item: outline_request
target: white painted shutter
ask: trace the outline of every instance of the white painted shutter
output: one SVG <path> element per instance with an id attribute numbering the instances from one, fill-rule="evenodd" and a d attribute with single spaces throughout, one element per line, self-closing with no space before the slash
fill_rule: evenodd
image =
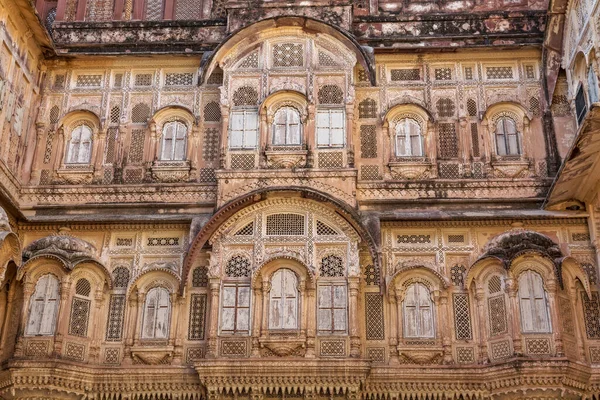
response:
<path id="1" fill-rule="evenodd" d="M 149 339 L 154 338 L 154 325 L 155 321 L 158 302 L 158 293 L 154 288 L 147 293 L 145 306 L 144 313 L 142 331 L 142 338 Z"/>
<path id="2" fill-rule="evenodd" d="M 238 286 L 237 309 L 237 317 L 236 321 L 237 323 L 236 330 L 241 331 L 249 331 L 250 313 L 250 290 L 249 286 Z"/>
<path id="3" fill-rule="evenodd" d="M 419 332 L 418 328 L 418 324 L 417 293 L 416 285 L 412 284 L 406 291 L 406 294 L 404 300 L 404 305 L 403 309 L 404 313 L 404 336 L 410 338 L 414 337 L 418 337 Z"/>
<path id="4" fill-rule="evenodd" d="M 163 288 L 158 288 L 158 298 L 156 316 L 156 321 L 154 333 L 154 338 L 161 339 L 168 338 L 169 334 L 170 310 L 170 296 L 168 291 Z"/>
<path id="5" fill-rule="evenodd" d="M 329 285 L 325 286 L 318 286 L 318 305 L 317 326 L 319 331 L 330 331 L 333 323 L 331 310 L 332 304 L 332 286 Z"/>
<path id="6" fill-rule="evenodd" d="M 417 287 L 419 302 L 419 317 L 420 321 L 419 325 L 420 337 L 433 338 L 435 335 L 432 302 L 430 296 L 429 290 L 425 286 L 421 285 L 414 285 Z"/>
<path id="7" fill-rule="evenodd" d="M 58 304 L 58 279 L 53 275 L 49 274 L 40 278 L 37 283 L 34 293 L 31 299 L 29 320 L 26 329 L 26 334 L 31 335 L 53 335 L 55 330 L 56 316 Z"/>
<path id="8" fill-rule="evenodd" d="M 183 123 L 179 122 L 177 124 L 177 135 L 175 145 L 174 160 L 185 160 L 185 152 L 187 132 L 187 127 Z"/>

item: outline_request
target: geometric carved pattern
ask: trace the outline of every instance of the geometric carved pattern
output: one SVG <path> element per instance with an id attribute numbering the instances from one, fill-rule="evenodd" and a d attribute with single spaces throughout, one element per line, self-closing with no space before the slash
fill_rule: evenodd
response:
<path id="1" fill-rule="evenodd" d="M 258 68 L 259 66 L 259 60 L 258 51 L 256 51 L 245 57 L 243 61 L 239 64 L 239 68 Z"/>
<path id="2" fill-rule="evenodd" d="M 208 278 L 207 273 L 208 269 L 205 267 L 201 266 L 194 268 L 192 275 L 192 286 L 195 287 L 207 287 L 208 285 Z"/>
<path id="3" fill-rule="evenodd" d="M 111 109 L 110 114 L 110 123 L 119 123 L 120 117 L 120 108 L 119 106 L 115 106 Z"/>
<path id="4" fill-rule="evenodd" d="M 512 79 L 513 77 L 513 72 L 512 67 L 487 67 L 486 70 L 486 78 L 489 79 Z"/>
<path id="5" fill-rule="evenodd" d="M 120 364 L 120 348 L 107 348 L 105 349 L 104 360 L 104 364 L 108 364 L 113 365 Z"/>
<path id="6" fill-rule="evenodd" d="M 321 340 L 320 345 L 320 356 L 340 357 L 344 357 L 346 355 L 345 346 L 345 341 L 341 340 Z"/>
<path id="7" fill-rule="evenodd" d="M 378 165 L 363 165 L 360 169 L 360 179 L 363 180 L 381 180 L 382 178 L 381 174 L 380 173 L 380 169 Z"/>
<path id="8" fill-rule="evenodd" d="M 458 157 L 458 141 L 456 131 L 456 125 L 453 123 L 438 123 L 439 129 L 439 154 L 440 158 L 454 158 Z"/>
<path id="9" fill-rule="evenodd" d="M 224 77 L 223 71 L 220 67 L 216 67 L 212 74 L 210 76 L 207 80 L 207 84 L 222 84 L 223 82 L 223 75 Z"/>
<path id="10" fill-rule="evenodd" d="M 104 162 L 108 164 L 115 162 L 115 149 L 118 131 L 118 128 L 114 127 L 112 128 L 108 128 L 107 133 L 106 143 L 105 158 Z"/>
<path id="11" fill-rule="evenodd" d="M 385 351 L 386 349 L 382 347 L 378 348 L 368 348 L 367 351 L 367 359 L 368 359 L 372 362 L 380 363 L 384 363 L 385 361 Z"/>
<path id="12" fill-rule="evenodd" d="M 558 297 L 558 302 L 559 314 L 561 318 L 563 330 L 563 334 L 573 335 L 575 334 L 574 317 L 571 311 L 570 299 L 563 297 Z"/>
<path id="13" fill-rule="evenodd" d="M 219 128 L 206 128 L 204 135 L 203 158 L 204 161 L 216 161 L 218 154 L 219 132 Z M 254 157 L 252 157 L 252 165 L 250 169 L 254 168 Z"/>
<path id="14" fill-rule="evenodd" d="M 526 350 L 527 354 L 534 355 L 549 355 L 551 351 L 549 339 L 545 338 L 538 338 L 534 339 L 525 339 Z"/>
<path id="15" fill-rule="evenodd" d="M 76 288 L 75 292 L 77 295 L 88 296 L 89 296 L 91 290 L 91 286 L 88 280 L 86 279 L 79 279 L 76 284 Z"/>
<path id="16" fill-rule="evenodd" d="M 582 263 L 581 265 L 582 267 L 586 273 L 591 284 L 596 284 L 598 281 L 597 271 L 595 265 L 592 263 Z"/>
<path id="17" fill-rule="evenodd" d="M 591 299 L 587 297 L 587 294 L 583 292 L 582 294 L 582 299 L 586 332 L 588 339 L 600 339 L 600 300 L 597 292 L 592 292 L 592 296 Z"/>
<path id="18" fill-rule="evenodd" d="M 302 44 L 284 43 L 273 45 L 273 67 L 300 67 L 304 65 L 303 58 L 304 53 Z"/>
<path id="19" fill-rule="evenodd" d="M 53 140 L 55 132 L 53 131 L 49 131 L 47 135 L 46 143 L 43 162 L 45 163 L 43 164 L 48 164 L 50 161 L 52 154 L 52 148 Z"/>
<path id="20" fill-rule="evenodd" d="M 48 355 L 49 346 L 50 342 L 48 341 L 29 341 L 25 352 L 26 356 L 39 357 L 44 357 Z"/>
<path id="21" fill-rule="evenodd" d="M 193 81 L 193 73 L 167 73 L 165 76 L 165 86 L 188 86 L 192 85 Z"/>
<path id="22" fill-rule="evenodd" d="M 489 298 L 488 301 L 488 307 L 490 330 L 490 334 L 493 336 L 501 334 L 506 333 L 507 329 L 507 320 L 504 296 L 497 296 L 499 297 Z"/>
<path id="23" fill-rule="evenodd" d="M 316 227 L 316 229 L 317 235 L 322 236 L 336 235 L 339 233 L 332 228 L 326 224 L 319 220 L 317 220 Z"/>
<path id="24" fill-rule="evenodd" d="M 76 87 L 81 88 L 93 87 L 97 87 L 101 86 L 102 80 L 102 75 L 78 75 L 76 81 Z"/>
<path id="25" fill-rule="evenodd" d="M 507 358 L 511 356 L 510 344 L 508 340 L 504 341 L 498 342 L 491 344 L 491 357 L 493 360 L 497 360 Z"/>
<path id="26" fill-rule="evenodd" d="M 233 95 L 233 104 L 236 106 L 255 106 L 258 102 L 258 92 L 253 87 L 249 86 L 242 86 L 235 91 Z"/>
<path id="27" fill-rule="evenodd" d="M 465 67 L 464 72 L 465 80 L 473 80 L 473 68 L 471 67 Z"/>
<path id="28" fill-rule="evenodd" d="M 361 158 L 377 158 L 377 148 L 376 125 L 361 125 L 360 129 L 361 151 Z"/>
<path id="29" fill-rule="evenodd" d="M 530 113 L 534 116 L 539 116 L 540 114 L 540 103 L 538 98 L 536 97 L 531 97 L 529 100 L 529 109 Z"/>
<path id="30" fill-rule="evenodd" d="M 421 80 L 420 75 L 420 69 L 392 69 L 390 72 L 391 81 L 414 81 Z"/>
<path id="31" fill-rule="evenodd" d="M 469 299 L 467 294 L 462 294 L 455 293 L 453 296 L 454 309 L 455 325 L 455 332 L 457 340 L 472 340 L 472 335 L 470 314 L 469 305 Z"/>
<path id="32" fill-rule="evenodd" d="M 247 350 L 247 344 L 245 340 L 230 340 L 226 341 L 222 341 L 221 346 L 221 356 L 246 356 Z"/>
<path id="33" fill-rule="evenodd" d="M 129 153 L 128 157 L 130 163 L 141 163 L 143 160 L 143 153 L 145 141 L 145 130 L 141 129 L 133 129 L 131 135 L 131 141 Z"/>
<path id="34" fill-rule="evenodd" d="M 465 236 L 463 235 L 458 234 L 454 235 L 450 234 L 448 236 L 448 243 L 452 243 L 463 244 L 465 240 Z"/>
<path id="35" fill-rule="evenodd" d="M 214 168 L 202 168 L 201 167 L 200 172 L 199 182 L 209 183 L 216 182 L 216 177 Z"/>
<path id="36" fill-rule="evenodd" d="M 366 340 L 385 340 L 384 320 L 383 297 L 380 293 L 365 293 L 365 311 L 366 335 Z"/>
<path id="37" fill-rule="evenodd" d="M 146 19 L 149 20 L 158 20 L 162 19 L 163 15 L 163 2 L 160 0 L 148 0 L 147 4 L 146 5 Z"/>
<path id="38" fill-rule="evenodd" d="M 85 345 L 81 344 L 71 343 L 69 342 L 66 344 L 64 356 L 65 358 L 77 361 L 83 361 L 84 359 Z"/>
<path id="39" fill-rule="evenodd" d="M 464 265 L 456 264 L 451 269 L 451 280 L 455 286 L 460 287 L 464 286 L 464 275 L 466 271 L 466 269 Z"/>
<path id="40" fill-rule="evenodd" d="M 271 236 L 286 236 L 305 235 L 305 219 L 304 215 L 287 213 L 285 214 L 272 214 L 267 216 L 266 221 L 266 235 Z"/>
<path id="41" fill-rule="evenodd" d="M 333 58 L 329 55 L 323 52 L 319 51 L 318 55 L 319 65 L 322 66 L 330 67 L 334 66 L 338 66 L 338 65 Z"/>
<path id="42" fill-rule="evenodd" d="M 444 179 L 460 179 L 460 165 L 456 163 L 438 163 L 439 168 L 438 172 L 439 174 L 439 178 Z"/>
<path id="43" fill-rule="evenodd" d="M 429 235 L 397 235 L 397 243 L 400 244 L 420 244 L 431 243 L 431 236 Z"/>
<path id="44" fill-rule="evenodd" d="M 473 99 L 468 99 L 467 102 L 467 111 L 469 116 L 477 116 L 477 105 L 475 100 Z"/>
<path id="45" fill-rule="evenodd" d="M 231 154 L 231 168 L 233 169 L 250 170 L 254 168 L 255 164 L 255 154 Z"/>
<path id="46" fill-rule="evenodd" d="M 253 235 L 254 231 L 254 222 L 252 221 L 237 231 L 234 235 L 235 236 L 249 236 Z"/>
<path id="47" fill-rule="evenodd" d="M 471 123 L 471 135 L 472 149 L 472 153 L 473 157 L 480 157 L 479 142 L 479 138 L 478 134 L 477 123 Z"/>
<path id="48" fill-rule="evenodd" d="M 190 364 L 203 358 L 204 358 L 204 353 L 203 348 L 199 347 L 197 347 L 187 348 L 186 363 Z"/>
<path id="49" fill-rule="evenodd" d="M 207 103 L 204 107 L 204 114 L 203 112 L 205 122 L 219 122 L 221 119 L 221 112 L 219 104 L 216 101 L 212 101 Z"/>
<path id="50" fill-rule="evenodd" d="M 87 337 L 87 332 L 88 325 L 90 306 L 90 300 L 88 300 L 77 298 L 73 298 L 72 302 L 71 315 L 69 327 L 69 334 L 74 336 Z"/>
<path id="51" fill-rule="evenodd" d="M 359 119 L 368 118 L 377 118 L 377 104 L 375 100 L 368 98 L 360 102 L 358 106 L 359 114 Z"/>
<path id="52" fill-rule="evenodd" d="M 343 152 L 320 152 L 318 155 L 318 168 L 343 168 Z"/>
<path id="53" fill-rule="evenodd" d="M 110 296 L 109 308 L 109 312 L 107 324 L 106 341 L 120 341 L 122 338 L 123 324 L 124 320 L 125 304 L 126 296 L 123 294 L 114 294 Z"/>
<path id="54" fill-rule="evenodd" d="M 378 286 L 380 283 L 380 276 L 379 269 L 377 268 L 372 264 L 365 266 L 365 281 L 368 286 Z"/>
<path id="55" fill-rule="evenodd" d="M 450 68 L 436 68 L 434 71 L 435 80 L 451 80 L 452 78 L 452 69 Z"/>
<path id="56" fill-rule="evenodd" d="M 475 362 L 474 348 L 470 347 L 457 347 L 456 350 L 456 359 L 457 363 L 462 364 L 470 364 Z"/>
<path id="57" fill-rule="evenodd" d="M 322 258 L 320 268 L 320 276 L 325 277 L 343 277 L 345 274 L 345 270 L 344 266 L 343 261 L 340 257 L 334 255 L 330 255 Z"/>
<path id="58" fill-rule="evenodd" d="M 49 115 L 49 117 L 50 123 L 54 124 L 58 122 L 59 117 L 59 113 L 60 111 L 58 106 L 56 105 L 54 105 L 51 109 Z"/>
<path id="59" fill-rule="evenodd" d="M 488 290 L 490 294 L 494 294 L 499 292 L 502 290 L 501 281 L 500 277 L 496 275 L 491 278 L 490 279 L 488 283 Z"/>
<path id="60" fill-rule="evenodd" d="M 225 272 L 226 276 L 231 277 L 237 278 L 244 277 L 249 277 L 251 273 L 250 262 L 247 258 L 239 255 L 238 255 L 231 258 L 227 263 L 225 268 Z"/>
<path id="61" fill-rule="evenodd" d="M 533 65 L 526 65 L 525 68 L 526 78 L 529 79 L 535 79 L 535 70 Z"/>
<path id="62" fill-rule="evenodd" d="M 437 101 L 436 106 L 438 115 L 441 117 L 450 117 L 454 116 L 455 112 L 455 107 L 454 103 L 451 99 L 447 98 L 442 98 L 438 100 Z"/>
<path id="63" fill-rule="evenodd" d="M 150 108 L 147 104 L 141 103 L 135 105 L 132 109 L 131 114 L 131 122 L 134 123 L 146 123 L 148 119 L 150 116 Z"/>
<path id="64" fill-rule="evenodd" d="M 113 284 L 115 288 L 126 288 L 128 285 L 130 277 L 130 273 L 128 269 L 125 267 L 117 267 L 113 272 Z"/>
<path id="65" fill-rule="evenodd" d="M 138 74 L 136 75 L 135 76 L 135 86 L 141 86 L 143 87 L 152 85 L 152 81 L 153 75 L 151 74 Z M 157 1 L 155 0 L 149 0 L 152 1 Z"/>
<path id="66" fill-rule="evenodd" d="M 593 363 L 600 363 L 600 347 L 591 347 L 589 348 L 590 354 L 590 361 Z"/>
<path id="67" fill-rule="evenodd" d="M 207 298 L 206 294 L 192 294 L 190 308 L 189 321 L 188 340 L 203 340 L 204 338 L 206 306 L 206 302 Z"/>
<path id="68" fill-rule="evenodd" d="M 319 89 L 318 94 L 318 98 L 319 104 L 342 104 L 344 100 L 343 91 L 339 86 L 335 85 L 324 85 Z"/>

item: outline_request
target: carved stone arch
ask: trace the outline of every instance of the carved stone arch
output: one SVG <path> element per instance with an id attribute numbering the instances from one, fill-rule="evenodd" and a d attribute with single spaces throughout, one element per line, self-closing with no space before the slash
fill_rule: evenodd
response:
<path id="1" fill-rule="evenodd" d="M 591 297 L 591 284 L 589 280 L 588 276 L 586 272 L 582 267 L 580 262 L 574 258 L 569 256 L 570 257 L 566 257 L 562 260 L 561 269 L 562 275 L 563 287 L 566 287 L 565 282 L 570 280 L 572 282 L 580 281 L 579 282 L 590 299 Z"/>
<path id="2" fill-rule="evenodd" d="M 155 287 L 164 287 L 172 294 L 176 293 L 177 289 L 181 284 L 181 280 L 173 271 L 165 269 L 153 269 L 142 273 L 135 277 L 129 287 L 127 293 L 128 298 L 134 291 L 146 293 L 151 289 Z"/>
<path id="3" fill-rule="evenodd" d="M 9 262 L 13 262 L 17 265 L 21 264 L 22 257 L 21 246 L 20 241 L 18 237 L 15 233 L 8 231 L 0 231 L 0 280 L 1 282 Z"/>
<path id="4" fill-rule="evenodd" d="M 424 121 L 434 122 L 435 120 L 433 114 L 428 110 L 424 101 L 413 96 L 407 95 L 403 95 L 403 96 L 393 99 L 390 103 L 384 117 L 384 123 L 391 121 L 395 117 L 397 113 L 407 112 L 411 112 L 419 116 L 420 119 Z"/>
<path id="5" fill-rule="evenodd" d="M 549 281 L 555 282 L 557 278 L 554 263 L 546 257 L 542 255 L 528 254 L 519 256 L 512 261 L 508 273 L 517 282 L 522 273 L 528 270 L 531 270 L 541 275 L 545 287 Z"/>
<path id="6" fill-rule="evenodd" d="M 17 280 L 32 284 L 34 285 L 41 276 L 50 273 L 56 276 L 61 281 L 68 277 L 70 271 L 65 264 L 63 260 L 58 257 L 51 255 L 40 255 L 28 260 L 19 269 L 17 275 Z"/>
<path id="7" fill-rule="evenodd" d="M 484 289 L 485 282 L 494 274 L 499 274 L 506 278 L 507 274 L 506 268 L 502 260 L 496 257 L 489 257 L 477 261 L 471 265 L 467 272 L 465 280 L 465 287 L 470 288 L 474 285 L 475 289 Z"/>
<path id="8" fill-rule="evenodd" d="M 416 282 L 424 284 L 432 293 L 435 289 L 441 291 L 447 289 L 450 285 L 448 279 L 446 278 L 429 265 L 421 261 L 416 262 L 408 261 L 405 266 L 403 266 L 390 277 L 387 278 L 388 284 L 389 295 L 393 295 L 394 291 L 399 291 L 403 293 L 407 286 Z"/>
<path id="9" fill-rule="evenodd" d="M 262 103 L 259 108 L 261 115 L 266 115 L 267 122 L 270 126 L 272 123 L 276 112 L 281 108 L 287 106 L 295 108 L 300 113 L 302 124 L 305 125 L 308 115 L 308 101 L 305 94 L 299 91 L 291 89 L 283 89 L 270 94 Z"/>
<path id="10" fill-rule="evenodd" d="M 328 194 L 309 188 L 297 188 L 303 199 L 318 201 L 322 207 L 328 209 L 333 218 L 343 220 L 350 231 L 346 233 L 352 234 L 356 241 L 362 241 L 369 250 L 375 268 L 381 270 L 381 258 L 379 254 L 380 236 L 377 228 L 372 224 L 367 223 L 369 219 L 351 206 Z M 256 204 L 265 198 L 267 191 L 272 197 L 280 190 L 289 193 L 290 188 L 283 189 L 273 188 L 265 188 L 247 193 L 223 205 L 200 229 L 193 239 L 183 264 L 183 281 L 180 290 L 183 290 L 190 268 L 194 265 L 194 261 L 199 255 L 204 247 L 227 220 L 239 211 Z"/>
<path id="11" fill-rule="evenodd" d="M 505 116 L 512 118 L 517 125 L 519 133 L 523 134 L 523 130 L 532 118 L 533 117 L 526 107 L 519 102 L 512 99 L 505 99 L 497 101 L 489 106 L 486 110 L 483 119 L 487 123 L 490 128 L 490 132 L 494 131 L 493 127 L 495 126 L 497 120 L 502 117 Z"/>
<path id="12" fill-rule="evenodd" d="M 240 29 L 232 34 L 225 40 L 219 44 L 215 50 L 202 59 L 200 67 L 200 82 L 205 82 L 217 66 L 222 66 L 230 53 L 238 53 L 233 56 L 237 61 L 240 53 L 248 54 L 247 49 L 252 41 L 256 41 L 256 37 L 265 33 L 276 34 L 286 27 L 295 29 L 307 35 L 316 36 L 329 36 L 349 50 L 359 63 L 363 66 L 369 77 L 371 84 L 375 86 L 375 64 L 372 49 L 361 46 L 351 34 L 333 25 L 307 17 L 300 17 L 287 16 L 267 18 Z"/>
<path id="13" fill-rule="evenodd" d="M 301 282 L 304 281 L 309 288 L 314 288 L 316 284 L 314 274 L 308 266 L 303 261 L 292 255 L 286 254 L 282 252 L 281 254 L 274 254 L 259 265 L 254 271 L 251 278 L 251 286 L 255 288 L 259 287 L 263 278 L 270 278 L 274 272 L 281 268 L 286 268 L 290 269 L 299 277 Z"/>
<path id="14" fill-rule="evenodd" d="M 105 284 L 107 284 L 110 291 L 113 287 L 113 282 L 112 275 L 104 265 L 98 262 L 92 261 L 83 261 L 76 264 L 71 273 L 71 279 L 75 282 L 79 278 L 90 278 L 87 280 L 93 280 L 92 285 L 95 286 L 96 290 L 102 290 Z"/>
<path id="15" fill-rule="evenodd" d="M 86 261 L 93 262 L 100 264 L 96 257 L 97 249 L 90 243 L 82 239 L 72 236 L 64 234 L 50 235 L 33 242 L 26 247 L 23 252 L 23 261 L 26 262 L 31 259 L 41 255 L 46 256 L 53 256 L 61 260 L 68 270 L 72 270 L 78 263 Z"/>
<path id="16" fill-rule="evenodd" d="M 184 123 L 188 130 L 188 135 L 191 133 L 195 124 L 195 118 L 191 110 L 183 106 L 176 105 L 176 106 L 171 105 L 162 108 L 153 115 L 150 120 L 150 124 L 151 128 L 155 128 L 158 136 L 162 136 L 162 128 L 166 122 L 179 121 Z"/>
<path id="17" fill-rule="evenodd" d="M 84 124 L 91 128 L 93 133 L 97 133 L 101 127 L 100 117 L 95 113 L 88 110 L 81 109 L 79 110 L 73 110 L 64 115 L 58 122 L 57 126 L 61 129 L 62 128 L 66 134 L 70 134 L 73 129 L 81 124 Z"/>

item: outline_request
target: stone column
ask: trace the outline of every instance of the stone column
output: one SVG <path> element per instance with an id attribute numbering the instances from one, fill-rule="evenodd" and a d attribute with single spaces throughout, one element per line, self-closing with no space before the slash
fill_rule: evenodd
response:
<path id="1" fill-rule="evenodd" d="M 218 314 L 219 302 L 220 282 L 219 278 L 210 277 L 209 286 L 211 300 L 210 307 L 210 311 L 207 347 L 206 358 L 216 358 L 218 355 L 217 343 L 218 327 Z"/>
<path id="2" fill-rule="evenodd" d="M 193 124 L 187 148 L 187 153 L 186 157 L 190 162 L 190 181 L 196 181 L 198 177 L 197 172 L 199 162 L 199 158 L 201 154 L 199 143 L 199 129 L 197 125 Z"/>
<path id="3" fill-rule="evenodd" d="M 70 307 L 68 307 L 68 300 L 70 297 L 70 290 L 71 284 L 69 276 L 64 275 L 60 283 L 60 303 L 57 315 L 56 316 L 56 323 L 55 336 L 54 349 L 53 353 L 55 357 L 61 357 L 62 351 L 63 337 L 67 334 L 68 330 Z"/>
<path id="4" fill-rule="evenodd" d="M 311 314 L 311 317 L 307 319 L 306 332 L 307 341 L 305 357 L 310 358 L 315 358 L 315 343 L 316 331 L 315 327 L 316 321 L 316 316 Z M 316 288 L 312 285 L 306 285 L 306 310 L 316 310 Z"/>
<path id="5" fill-rule="evenodd" d="M 558 306 L 556 298 L 556 294 L 557 286 L 556 281 L 553 279 L 547 281 L 546 285 L 548 300 L 548 305 L 550 314 L 551 322 L 550 320 L 551 326 L 553 339 L 555 346 L 555 352 L 557 357 L 564 357 L 564 352 L 563 343 L 560 324 L 559 321 L 559 313 Z"/>
<path id="6" fill-rule="evenodd" d="M 94 177 L 93 181 L 98 183 L 102 182 L 103 178 L 103 169 L 102 169 L 104 158 L 104 152 L 107 133 L 106 130 L 102 130 L 97 133 L 95 140 L 96 143 L 93 147 L 93 154 L 92 158 L 94 166 Z"/>
<path id="7" fill-rule="evenodd" d="M 261 306 L 263 311 L 261 317 L 261 337 L 265 337 L 268 330 L 269 304 L 269 294 L 271 287 L 269 280 L 263 277 L 262 286 L 262 299 L 261 297 L 262 302 Z"/>
<path id="8" fill-rule="evenodd" d="M 400 290 L 392 288 L 389 289 L 395 291 L 389 297 L 390 305 L 389 309 L 390 331 L 390 337 L 389 341 L 390 349 L 390 364 L 398 364 L 399 362 L 398 346 L 400 338 L 400 332 L 402 332 L 401 322 L 399 316 L 402 315 L 401 312 L 402 294 Z"/>
<path id="9" fill-rule="evenodd" d="M 184 315 L 184 307 L 186 303 L 185 297 L 181 296 L 180 297 L 176 291 L 170 294 L 170 300 L 172 305 L 171 316 L 171 322 L 169 338 L 169 344 L 174 346 L 173 361 L 174 364 L 181 364 L 183 360 L 183 343 L 180 331 L 181 329 L 181 315 Z M 189 300 L 186 304 L 190 304 Z"/>
<path id="10" fill-rule="evenodd" d="M 251 357 L 260 357 L 260 349 L 259 338 L 261 335 L 262 317 L 263 291 L 263 287 L 262 283 L 258 283 L 252 288 L 254 300 L 254 317 L 252 321 L 252 344 Z"/>
<path id="11" fill-rule="evenodd" d="M 26 331 L 27 321 L 29 314 L 29 307 L 32 293 L 33 293 L 35 286 L 33 282 L 28 282 L 26 281 L 23 285 L 23 307 L 20 320 L 20 325 L 21 329 L 17 336 L 18 336 L 17 341 L 15 348 L 15 357 L 23 357 L 25 354 L 24 343 L 23 339 Z M 8 314 L 5 318 L 9 318 Z"/>
<path id="12" fill-rule="evenodd" d="M 25 169 L 23 172 L 23 178 L 24 182 L 28 182 L 39 183 L 41 172 L 41 168 L 37 165 L 40 157 L 40 153 L 45 150 L 42 141 L 45 129 L 45 124 L 38 122 L 36 125 L 36 129 L 35 142 L 28 144 L 28 160 L 24 162 Z"/>
<path id="13" fill-rule="evenodd" d="M 134 341 L 135 329 L 137 322 L 137 316 L 138 294 L 134 293 L 129 296 L 129 301 L 127 305 L 128 309 L 126 316 L 124 320 L 123 332 L 124 342 L 125 340 L 124 352 L 123 365 L 132 365 L 131 351 Z"/>
<path id="14" fill-rule="evenodd" d="M 425 154 L 432 164 L 430 176 L 433 178 L 437 178 L 438 174 L 437 151 L 437 144 L 436 131 L 431 121 L 427 125 L 427 131 L 425 136 L 426 140 L 425 142 L 426 144 L 424 156 Z"/>
<path id="15" fill-rule="evenodd" d="M 519 316 L 520 312 L 519 308 L 518 291 L 514 281 L 509 278 L 506 283 L 506 291 L 509 297 L 509 305 L 506 316 L 511 327 L 514 353 L 518 356 L 523 355 L 522 345 L 522 341 Z"/>
<path id="16" fill-rule="evenodd" d="M 229 136 L 229 106 L 221 104 L 221 141 L 220 139 L 221 147 L 221 151 L 219 156 L 220 158 L 224 157 L 227 153 L 229 142 L 228 140 Z M 220 159 L 220 164 L 219 168 L 227 168 L 226 163 L 224 159 Z"/>
<path id="17" fill-rule="evenodd" d="M 55 169 L 60 169 L 62 166 L 64 162 L 66 142 L 65 134 L 64 129 L 62 126 L 58 131 L 57 149 L 56 158 L 54 164 Z"/>
<path id="18" fill-rule="evenodd" d="M 90 321 L 88 322 L 90 335 L 90 345 L 88 355 L 89 361 L 95 363 L 100 362 L 100 343 L 102 339 L 104 331 L 101 329 L 103 318 L 102 307 L 104 304 L 104 295 L 102 289 L 98 289 L 95 291 L 94 302 L 95 310 L 93 314 L 90 311 Z"/>
<path id="19" fill-rule="evenodd" d="M 346 104 L 346 137 L 347 159 L 347 163 L 348 167 L 354 167 L 354 157 L 355 159 L 354 150 L 354 142 L 353 138 L 354 134 L 354 107 L 353 103 L 351 104 Z"/>
<path id="20" fill-rule="evenodd" d="M 480 288 L 476 289 L 475 298 L 476 302 L 478 319 L 477 324 L 478 345 L 479 349 L 479 363 L 487 363 L 488 360 L 487 343 L 486 316 L 485 311 L 485 302 L 486 300 L 484 290 Z"/>
<path id="21" fill-rule="evenodd" d="M 134 311 L 135 317 L 133 327 L 133 346 L 139 345 L 142 333 L 143 318 L 143 314 L 146 298 L 146 292 L 139 291 L 137 298 L 137 307 Z"/>
<path id="22" fill-rule="evenodd" d="M 305 142 L 308 150 L 307 159 L 307 168 L 314 168 L 314 152 L 316 148 L 316 142 L 317 144 L 316 135 L 317 135 L 316 128 L 316 123 L 315 119 L 316 113 L 315 104 L 309 104 L 307 108 L 308 116 L 307 114 L 306 128 L 304 132 Z"/>
<path id="23" fill-rule="evenodd" d="M 361 354 L 361 344 L 359 331 L 360 321 L 358 317 L 358 299 L 360 278 L 355 276 L 348 278 L 349 300 L 349 316 L 350 350 L 350 356 L 352 357 L 359 358 Z"/>
<path id="24" fill-rule="evenodd" d="M 442 314 L 439 319 L 439 329 L 443 350 L 443 360 L 445 364 L 451 364 L 453 361 L 451 343 L 452 338 L 451 338 L 450 334 L 454 329 L 449 317 L 452 313 L 449 306 L 448 298 L 448 294 L 444 292 L 434 295 L 434 296 L 438 298 L 436 301 L 439 311 L 438 315 Z"/>
<path id="25" fill-rule="evenodd" d="M 481 159 L 484 160 L 489 169 L 491 166 L 492 149 L 493 149 L 491 141 L 487 118 L 480 123 L 482 133 L 481 131 L 483 152 L 481 155 Z"/>

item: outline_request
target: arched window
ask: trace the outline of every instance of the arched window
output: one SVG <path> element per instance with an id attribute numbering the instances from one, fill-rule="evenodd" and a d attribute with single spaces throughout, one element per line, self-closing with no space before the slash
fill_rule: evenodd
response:
<path id="1" fill-rule="evenodd" d="M 521 319 L 522 333 L 547 333 L 551 332 L 548 303 L 547 304 L 546 293 L 543 287 L 543 281 L 541 276 L 533 271 L 529 270 L 522 273 L 519 279 L 519 296 Z"/>
<path id="2" fill-rule="evenodd" d="M 395 128 L 396 152 L 396 156 L 402 157 L 406 156 L 419 157 L 423 156 L 423 139 L 420 125 L 413 119 L 409 118 L 404 118 L 397 123 Z"/>
<path id="3" fill-rule="evenodd" d="M 172 121 L 164 124 L 163 128 L 162 143 L 161 160 L 184 160 L 185 156 L 187 133 L 187 127 L 183 122 L 177 121 Z"/>
<path id="4" fill-rule="evenodd" d="M 269 320 L 269 329 L 298 329 L 298 298 L 297 279 L 295 274 L 290 269 L 280 269 L 273 274 L 271 281 Z"/>
<path id="5" fill-rule="evenodd" d="M 301 125 L 299 112 L 294 107 L 282 107 L 275 113 L 273 125 L 273 145 L 297 145 L 301 144 Z"/>
<path id="6" fill-rule="evenodd" d="M 407 288 L 405 297 L 403 303 L 404 329 L 404 338 L 435 338 L 433 307 L 430 293 L 427 287 L 419 283 L 414 283 Z"/>
<path id="7" fill-rule="evenodd" d="M 588 69 L 587 79 L 588 81 L 588 96 L 590 104 L 594 103 L 599 101 L 599 92 L 598 94 L 599 88 L 598 79 L 596 75 L 592 66 L 590 65 Z"/>
<path id="8" fill-rule="evenodd" d="M 496 121 L 496 139 L 497 153 L 499 156 L 516 155 L 520 155 L 521 153 L 516 123 L 512 118 L 503 116 Z"/>
<path id="9" fill-rule="evenodd" d="M 57 278 L 52 274 L 48 274 L 41 277 L 36 284 L 35 290 L 31 297 L 29 307 L 29 316 L 26 328 L 26 335 L 53 335 L 55 331 L 56 321 L 58 308 L 59 282 Z"/>
<path id="10" fill-rule="evenodd" d="M 71 138 L 68 146 L 68 150 L 66 159 L 66 163 L 88 164 L 90 162 L 92 146 L 92 129 L 88 126 L 83 124 L 76 127 L 71 133 Z"/>
<path id="11" fill-rule="evenodd" d="M 148 291 L 145 302 L 141 338 L 144 339 L 167 339 L 169 336 L 169 332 L 171 305 L 170 295 L 167 289 L 161 287 L 157 287 Z"/>
<path id="12" fill-rule="evenodd" d="M 91 301 L 89 297 L 91 290 L 91 284 L 87 279 L 83 278 L 78 280 L 75 286 L 75 294 L 72 300 L 71 312 L 69 326 L 69 334 L 74 336 L 85 337 L 87 336 Z"/>

